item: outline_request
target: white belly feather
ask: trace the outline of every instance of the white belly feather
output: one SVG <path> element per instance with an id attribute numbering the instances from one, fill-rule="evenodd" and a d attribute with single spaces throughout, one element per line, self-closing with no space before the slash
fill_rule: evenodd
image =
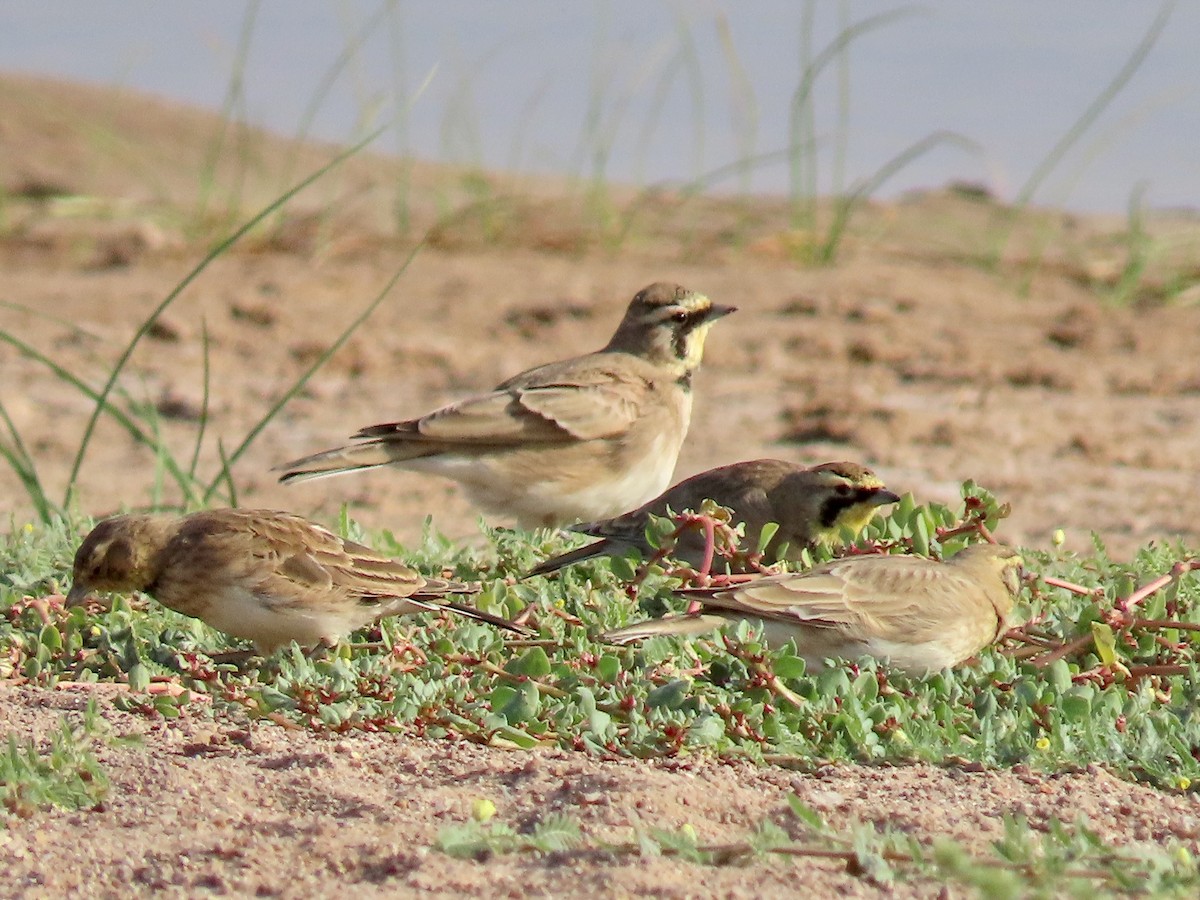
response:
<path id="1" fill-rule="evenodd" d="M 504 456 L 462 455 L 447 452 L 434 456 L 405 461 L 405 468 L 448 477 L 460 483 L 472 502 L 489 513 L 516 518 L 521 527 L 532 528 L 552 522 L 565 523 L 609 518 L 636 508 L 661 493 L 669 486 L 682 442 L 682 436 L 658 434 L 653 441 L 650 450 L 638 461 L 621 469 L 600 469 L 587 481 L 569 479 L 553 471 L 553 461 L 547 461 L 545 477 L 514 476 L 505 472 Z"/>

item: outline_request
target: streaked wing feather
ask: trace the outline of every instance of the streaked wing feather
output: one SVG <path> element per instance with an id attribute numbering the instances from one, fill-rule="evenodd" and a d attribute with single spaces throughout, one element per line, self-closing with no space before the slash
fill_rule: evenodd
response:
<path id="1" fill-rule="evenodd" d="M 517 392 L 504 391 L 473 398 L 445 407 L 427 415 L 416 422 L 416 432 L 396 433 L 395 438 L 457 443 L 500 444 L 516 444 L 533 441 L 555 442 L 569 440 L 571 436 L 555 423 L 534 410 L 527 409 Z"/>
<path id="2" fill-rule="evenodd" d="M 541 563 L 529 570 L 523 577 L 531 577 L 549 574 L 576 563 L 604 555 L 614 551 L 612 542 L 605 540 L 600 540 L 546 559 Z"/>
<path id="3" fill-rule="evenodd" d="M 427 586 L 427 582 L 415 570 L 362 544 L 342 539 L 332 532 L 299 517 L 284 513 L 263 513 L 259 511 L 244 511 L 241 522 L 257 537 L 252 541 L 255 554 L 273 562 L 271 573 L 275 593 L 285 592 L 277 580 L 287 580 L 296 590 L 345 590 L 359 599 L 380 598 L 403 598 Z"/>
<path id="4" fill-rule="evenodd" d="M 943 616 L 929 614 L 931 610 L 951 607 L 970 585 L 964 585 L 962 577 L 940 565 L 919 558 L 881 557 L 877 560 L 858 558 L 831 563 L 799 576 L 770 577 L 737 589 L 717 592 L 704 601 L 706 606 L 715 606 L 745 614 L 818 628 L 832 628 L 853 633 L 869 633 L 883 639 L 899 638 L 909 641 L 925 639 Z"/>
<path id="5" fill-rule="evenodd" d="M 419 591 L 423 591 L 432 597 L 433 587 L 416 571 L 396 561 L 376 555 L 372 550 L 371 555 L 341 554 L 337 559 L 331 558 L 325 564 L 330 571 L 335 585 L 348 591 L 360 600 L 374 600 L 390 598 L 407 598 Z"/>
<path id="6" fill-rule="evenodd" d="M 328 568 L 320 564 L 309 553 L 296 553 L 284 557 L 279 561 L 274 570 L 276 574 L 304 588 L 327 591 L 333 587 L 333 579 Z"/>
<path id="7" fill-rule="evenodd" d="M 704 601 L 706 606 L 712 606 L 769 619 L 802 623 L 814 627 L 843 627 L 861 624 L 864 618 L 862 612 L 847 604 L 843 595 L 843 580 L 831 575 L 817 575 L 800 578 L 770 579 L 770 584 L 756 582 L 744 587 L 715 593 Z"/>
<path id="8" fill-rule="evenodd" d="M 546 420 L 553 423 L 576 440 L 590 440 L 623 434 L 637 419 L 642 409 L 646 387 L 643 381 L 614 380 L 596 385 L 569 384 L 525 389 L 520 392 L 519 399 L 522 406 Z"/>
<path id="9" fill-rule="evenodd" d="M 512 377 L 491 392 L 444 407 L 416 420 L 364 428 L 354 437 L 398 441 L 498 444 L 587 440 L 621 434 L 638 418 L 649 383 L 642 370 L 645 364 L 636 357 L 622 354 L 620 360 L 614 361 L 609 354 L 597 354 L 584 358 L 547 364 Z"/>

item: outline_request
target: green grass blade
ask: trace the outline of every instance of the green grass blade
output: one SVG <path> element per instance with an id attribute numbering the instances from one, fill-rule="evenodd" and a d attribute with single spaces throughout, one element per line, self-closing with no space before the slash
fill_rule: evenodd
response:
<path id="1" fill-rule="evenodd" d="M 716 22 L 718 35 L 726 65 L 732 99 L 731 108 L 731 131 L 737 138 L 739 145 L 739 194 L 750 194 L 752 168 L 749 163 L 754 155 L 760 120 L 759 109 L 752 82 L 744 64 L 738 54 L 727 16 L 719 12 Z"/>
<path id="2" fill-rule="evenodd" d="M 245 452 L 266 426 L 307 383 L 311 378 L 344 344 L 386 298 L 424 245 L 423 240 L 412 249 L 402 264 L 375 297 L 335 340 L 271 407 L 268 411 L 250 430 L 242 441 L 228 457 L 222 459 L 225 464 L 222 472 L 210 484 L 203 495 L 206 503 L 222 479 L 228 481 L 232 490 L 232 481 L 228 470 Z"/>
<path id="3" fill-rule="evenodd" d="M 221 462 L 221 468 L 217 477 L 204 495 L 204 501 L 206 505 L 218 483 L 223 482 L 227 485 L 227 502 L 229 506 L 236 507 L 238 503 L 236 484 L 232 477 L 230 457 L 226 454 L 223 442 L 218 439 L 218 452 Z"/>
<path id="4" fill-rule="evenodd" d="M 806 5 L 804 33 L 802 37 L 801 77 L 790 103 L 789 145 L 793 148 L 804 146 L 815 146 L 815 131 L 812 96 L 817 78 L 829 64 L 839 59 L 852 42 L 865 35 L 916 13 L 917 8 L 907 7 L 870 16 L 841 30 L 822 50 L 810 59 L 808 55 L 812 11 Z M 792 157 L 792 199 L 795 210 L 793 224 L 797 227 L 812 227 L 816 190 L 816 160 L 809 154 L 797 154 Z"/>
<path id="5" fill-rule="evenodd" d="M 369 16 L 357 30 L 345 40 L 339 53 L 322 75 L 300 115 L 291 152 L 283 168 L 282 185 L 291 182 L 300 151 L 310 134 L 312 126 L 322 106 L 328 98 L 343 73 L 361 52 L 364 45 L 378 30 L 385 17 L 395 12 L 398 0 L 385 0 L 376 12 Z"/>
<path id="6" fill-rule="evenodd" d="M 46 524 L 50 523 L 54 509 L 47 496 L 45 490 L 37 473 L 35 461 L 26 448 L 20 434 L 1 399 L 0 402 L 0 415 L 11 436 L 11 447 L 0 441 L 0 452 L 21 481 L 34 505 L 40 520 Z"/>
<path id="7" fill-rule="evenodd" d="M 202 319 L 202 330 L 201 334 L 203 370 L 203 391 L 200 417 L 194 446 L 188 472 L 189 480 L 194 483 L 200 452 L 208 421 L 210 409 L 210 339 L 206 321 Z"/>
<path id="8" fill-rule="evenodd" d="M 185 505 L 195 503 L 197 493 L 195 479 L 181 468 L 180 464 L 164 442 L 161 425 L 161 416 L 158 406 L 148 399 L 137 399 L 119 384 L 113 391 L 124 400 L 125 404 L 147 428 L 147 445 L 154 453 L 156 465 L 152 505 L 156 508 L 161 502 L 162 474 L 169 474 L 181 492 Z"/>
<path id="9" fill-rule="evenodd" d="M 1126 62 L 1110 82 L 1084 111 L 1036 168 L 1018 194 L 1014 206 L 1025 206 L 1045 179 L 1077 141 L 1091 126 L 1142 65 L 1164 30 L 1176 4 L 1176 0 L 1167 0 L 1135 49 Z"/>
<path id="10" fill-rule="evenodd" d="M 979 145 L 962 135 L 953 132 L 939 131 L 924 137 L 888 160 L 870 176 L 858 182 L 850 192 L 835 203 L 834 216 L 818 256 L 819 262 L 830 263 L 834 259 L 842 236 L 854 211 L 892 177 L 922 155 L 943 144 L 954 144 L 975 152 L 981 151 Z"/>
<path id="11" fill-rule="evenodd" d="M 794 146 L 806 144 L 812 149 L 804 154 L 797 153 L 790 158 L 790 196 L 792 207 L 792 227 L 797 228 L 809 228 L 815 226 L 816 182 L 816 135 L 815 115 L 812 100 L 813 83 L 819 70 L 815 69 L 812 53 L 815 6 L 814 0 L 806 0 L 801 15 L 799 41 L 799 61 L 801 80 L 792 96 L 789 118 L 789 144 Z"/>
<path id="12" fill-rule="evenodd" d="M 46 311 L 10 301 L 0 300 L 0 308 L 6 308 L 29 315 L 41 320 L 59 325 L 70 329 L 73 335 L 86 337 L 94 340 L 98 339 L 98 335 L 80 326 L 78 322 L 74 321 L 48 313 Z"/>
<path id="13" fill-rule="evenodd" d="M 244 108 L 244 83 L 246 62 L 260 6 L 262 0 L 250 0 L 246 7 L 230 74 L 229 83 L 220 116 L 221 125 L 210 145 L 201 173 L 201 193 L 197 221 L 203 221 L 208 203 L 216 182 L 217 170 L 230 128 L 238 110 Z M 241 180 L 244 176 L 244 167 L 238 171 L 238 182 L 231 200 L 231 208 L 235 209 L 241 192 Z"/>
<path id="14" fill-rule="evenodd" d="M 1137 289 L 1151 260 L 1151 252 L 1152 242 L 1145 229 L 1144 198 L 1149 183 L 1143 180 L 1135 186 L 1129 198 L 1127 218 L 1128 224 L 1125 237 L 1126 253 L 1126 260 L 1118 279 L 1106 298 L 1109 305 L 1122 306 L 1131 303 L 1136 297 Z"/>
<path id="15" fill-rule="evenodd" d="M 159 317 L 208 266 L 257 225 L 310 185 L 373 142 L 388 126 L 384 125 L 339 154 L 271 202 L 227 237 L 216 244 L 205 256 L 170 292 L 141 324 L 113 367 L 86 427 L 70 472 L 63 507 L 69 507 L 79 473 L 98 419 L 118 378 L 138 344 Z"/>
<path id="16" fill-rule="evenodd" d="M 1128 83 L 1144 62 L 1162 34 L 1174 10 L 1177 0 L 1166 0 L 1139 43 L 1119 71 L 1070 127 L 1036 167 L 1018 193 L 1011 207 L 1003 211 L 1004 223 L 993 249 L 991 260 L 993 267 L 999 263 L 1016 223 L 1017 216 L 1028 204 L 1038 189 L 1069 151 L 1090 128 Z"/>
<path id="17" fill-rule="evenodd" d="M 843 193 L 845 182 L 845 163 L 848 150 L 850 111 L 850 66 L 849 45 L 840 50 L 836 56 L 837 93 L 836 120 L 834 131 L 834 143 L 831 179 L 831 191 L 835 196 Z M 843 32 L 850 27 L 850 0 L 839 0 L 837 17 L 839 33 Z"/>
<path id="18" fill-rule="evenodd" d="M 137 424 L 133 418 L 71 372 L 61 365 L 11 333 L 0 330 L 0 340 L 14 347 L 27 357 L 47 367 L 59 378 L 69 384 L 98 405 L 99 410 L 109 414 L 129 435 L 137 444 L 156 449 L 156 439 Z M 171 474 L 178 479 L 185 475 L 176 468 Z"/>

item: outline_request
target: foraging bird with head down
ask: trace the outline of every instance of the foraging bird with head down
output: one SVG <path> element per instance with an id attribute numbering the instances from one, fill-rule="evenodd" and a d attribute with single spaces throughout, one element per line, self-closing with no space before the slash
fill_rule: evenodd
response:
<path id="1" fill-rule="evenodd" d="M 607 346 L 597 352 L 540 366 L 507 379 L 490 392 L 454 403 L 416 419 L 364 428 L 352 437 L 358 442 L 281 465 L 283 483 L 390 465 L 445 476 L 460 483 L 471 501 L 488 513 L 513 516 L 521 527 L 554 526 L 609 517 L 648 501 L 668 486 L 691 418 L 693 377 L 701 362 L 706 336 L 713 323 L 736 308 L 716 305 L 703 295 L 669 283 L 654 283 L 636 294 Z"/>
<path id="2" fill-rule="evenodd" d="M 983 543 L 969 546 L 943 562 L 915 556 L 882 555 L 846 557 L 803 572 L 766 577 L 732 587 L 690 589 L 679 593 L 700 601 L 702 613 L 647 621 L 607 632 L 601 639 L 618 645 L 658 635 L 702 635 L 732 621 L 747 620 L 761 628 L 767 643 L 776 647 L 794 639 L 798 652 L 812 669 L 821 669 L 828 658 L 856 659 L 869 654 L 913 674 L 926 674 L 962 663 L 1005 633 L 1021 583 L 1022 557 L 1006 546 Z"/>
<path id="3" fill-rule="evenodd" d="M 252 641 L 265 657 L 292 640 L 306 647 L 333 643 L 350 632 L 386 616 L 443 609 L 514 631 L 507 621 L 451 600 L 450 596 L 474 592 L 473 586 L 428 577 L 369 548 L 343 538 L 299 516 L 270 510 L 214 509 L 183 516 L 130 514 L 116 516 L 99 522 L 77 549 L 67 606 L 79 605 L 91 591 L 142 591 L 170 609 L 201 620 L 227 634 Z"/>
<path id="4" fill-rule="evenodd" d="M 654 552 L 645 534 L 652 517 L 699 510 L 704 500 L 711 500 L 732 512 L 731 524 L 744 523 L 744 539 L 753 546 L 766 523 L 776 523 L 779 527 L 765 549 L 764 560 L 771 563 L 782 555 L 793 559 L 804 549 L 818 543 L 830 545 L 838 542 L 844 528 L 857 535 L 880 507 L 900 500 L 869 468 L 852 462 L 832 462 L 810 467 L 775 459 L 760 459 L 726 465 L 702 472 L 681 482 L 639 508 L 612 519 L 573 526 L 569 529 L 601 539 L 547 560 L 531 570 L 530 575 L 545 575 L 575 563 L 603 555 L 620 555 L 636 548 L 645 559 Z M 701 565 L 706 550 L 704 534 L 691 528 L 680 535 L 671 555 L 695 567 Z"/>

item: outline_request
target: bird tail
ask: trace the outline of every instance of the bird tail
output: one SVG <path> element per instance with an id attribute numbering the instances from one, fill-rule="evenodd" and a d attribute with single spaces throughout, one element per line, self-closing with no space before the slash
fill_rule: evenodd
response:
<path id="1" fill-rule="evenodd" d="M 422 590 L 403 598 L 403 604 L 398 609 L 383 613 L 384 616 L 410 610 L 413 605 L 429 611 L 448 610 L 469 619 L 489 624 L 500 629 L 524 636 L 532 635 L 531 630 L 499 616 L 486 612 L 468 604 L 448 599 L 447 595 L 465 596 L 479 593 L 482 587 L 480 582 L 459 582 L 428 578 Z"/>
<path id="2" fill-rule="evenodd" d="M 427 602 L 435 602 L 441 597 L 448 594 L 455 595 L 471 595 L 480 593 L 483 587 L 481 581 L 463 582 L 425 576 L 421 576 L 424 582 L 422 588 L 411 595 L 411 599 Z"/>
<path id="3" fill-rule="evenodd" d="M 681 615 L 645 621 L 602 633 L 598 638 L 603 642 L 613 644 L 625 644 L 639 641 L 658 636 L 695 636 L 709 633 L 725 624 L 727 620 L 721 615 Z"/>
<path id="4" fill-rule="evenodd" d="M 486 612 L 477 608 L 452 601 L 444 601 L 437 604 L 430 604 L 434 608 L 446 609 L 471 620 L 485 623 L 509 632 L 524 636 L 531 636 L 534 632 L 530 629 L 498 616 Z"/>
<path id="5" fill-rule="evenodd" d="M 274 468 L 283 472 L 279 479 L 283 484 L 378 467 L 430 454 L 430 448 L 417 442 L 372 440 L 364 443 L 348 445 L 332 449 L 291 461 Z"/>
<path id="6" fill-rule="evenodd" d="M 531 569 L 522 577 L 527 578 L 550 574 L 571 565 L 606 554 L 608 550 L 610 541 L 600 540 L 549 558 Z"/>

